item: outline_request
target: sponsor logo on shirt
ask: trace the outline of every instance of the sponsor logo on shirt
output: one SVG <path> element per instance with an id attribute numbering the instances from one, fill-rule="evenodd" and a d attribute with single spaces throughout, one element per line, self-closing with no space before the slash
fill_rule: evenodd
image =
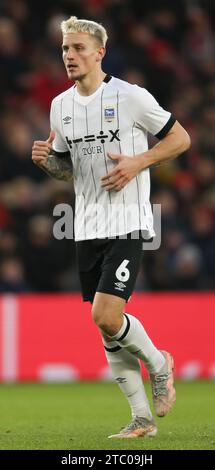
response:
<path id="1" fill-rule="evenodd" d="M 73 144 L 86 143 L 94 142 L 98 141 L 99 143 L 104 144 L 107 138 L 109 142 L 120 141 L 119 133 L 119 129 L 114 130 L 116 131 L 111 130 L 107 130 L 109 134 L 105 134 L 104 131 L 100 131 L 98 135 L 93 134 L 71 140 L 68 136 L 65 136 L 66 138 L 67 143 L 71 150 Z"/>
<path id="2" fill-rule="evenodd" d="M 82 155 L 87 156 L 87 155 L 91 155 L 102 154 L 102 147 L 98 145 L 99 146 L 95 146 L 83 147 L 82 150 Z"/>

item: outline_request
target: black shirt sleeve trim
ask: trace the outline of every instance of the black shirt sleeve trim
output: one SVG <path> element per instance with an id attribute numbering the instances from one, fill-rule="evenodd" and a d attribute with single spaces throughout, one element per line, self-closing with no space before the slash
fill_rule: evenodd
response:
<path id="1" fill-rule="evenodd" d="M 164 138 L 168 133 L 173 126 L 176 121 L 176 119 L 171 115 L 169 119 L 165 125 L 155 136 L 156 137 L 160 140 Z"/>
<path id="2" fill-rule="evenodd" d="M 55 151 L 53 148 L 50 153 L 52 155 L 59 157 L 65 157 L 70 155 L 70 152 L 69 151 L 61 152 Z"/>

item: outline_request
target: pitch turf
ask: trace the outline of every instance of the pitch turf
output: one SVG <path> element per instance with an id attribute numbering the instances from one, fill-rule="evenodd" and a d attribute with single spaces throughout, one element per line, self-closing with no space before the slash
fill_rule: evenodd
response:
<path id="1" fill-rule="evenodd" d="M 177 404 L 170 414 L 164 418 L 157 418 L 158 434 L 154 439 L 148 437 L 129 440 L 108 440 L 107 436 L 118 431 L 121 427 L 129 422 L 130 416 L 127 402 L 116 385 L 112 383 L 39 384 L 0 385 L 0 449 L 63 449 L 67 450 L 92 449 L 118 450 L 123 449 L 135 450 L 144 449 L 215 449 L 215 408 L 214 404 L 215 390 L 215 381 L 200 381 L 186 383 L 178 382 L 176 386 L 177 392 Z M 146 388 L 150 395 L 150 386 L 147 382 Z"/>

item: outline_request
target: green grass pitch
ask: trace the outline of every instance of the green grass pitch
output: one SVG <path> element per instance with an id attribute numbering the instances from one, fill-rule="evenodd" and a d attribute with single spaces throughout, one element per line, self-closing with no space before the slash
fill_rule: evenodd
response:
<path id="1" fill-rule="evenodd" d="M 48 449 L 69 450 L 92 449 L 119 450 L 188 449 L 215 449 L 215 381 L 198 381 L 194 382 L 176 382 L 177 398 L 177 404 L 168 416 L 156 419 L 158 427 L 158 435 L 154 438 L 142 438 L 121 440 L 117 439 L 111 440 L 107 439 L 108 435 L 117 432 L 124 425 L 130 421 L 130 414 L 128 405 L 126 400 L 116 384 L 112 383 L 86 382 L 70 384 L 39 384 L 28 383 L 20 384 L 0 385 L 0 449 L 25 449 Z M 148 381 L 145 386 L 149 397 L 151 393 Z"/>

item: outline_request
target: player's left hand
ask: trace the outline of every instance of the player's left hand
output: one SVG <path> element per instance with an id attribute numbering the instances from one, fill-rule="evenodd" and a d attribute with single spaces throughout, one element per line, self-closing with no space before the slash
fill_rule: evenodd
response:
<path id="1" fill-rule="evenodd" d="M 103 177 L 101 179 L 102 183 L 102 187 L 103 187 L 107 190 L 112 190 L 119 191 L 132 179 L 140 172 L 140 164 L 136 156 L 134 157 L 129 157 L 119 154 L 113 154 L 107 153 L 109 158 L 117 163 L 113 170 L 112 170 Z"/>

